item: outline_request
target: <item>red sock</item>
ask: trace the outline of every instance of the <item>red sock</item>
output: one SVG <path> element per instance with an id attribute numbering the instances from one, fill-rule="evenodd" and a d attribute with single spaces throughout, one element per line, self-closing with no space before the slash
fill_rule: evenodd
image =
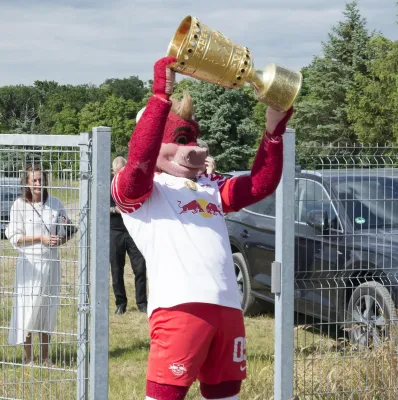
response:
<path id="1" fill-rule="evenodd" d="M 200 383 L 200 389 L 202 396 L 206 399 L 221 399 L 231 397 L 240 393 L 241 381 L 226 381 L 220 383 L 216 385 L 211 385 L 204 383 Z"/>
<path id="2" fill-rule="evenodd" d="M 158 400 L 184 400 L 187 393 L 189 389 L 189 387 L 161 384 L 151 381 L 147 380 L 146 391 L 146 396 Z"/>

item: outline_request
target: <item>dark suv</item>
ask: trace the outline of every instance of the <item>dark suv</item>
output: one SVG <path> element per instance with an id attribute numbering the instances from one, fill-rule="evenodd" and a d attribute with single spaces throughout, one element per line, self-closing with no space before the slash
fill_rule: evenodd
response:
<path id="1" fill-rule="evenodd" d="M 295 195 L 295 311 L 329 322 L 334 322 L 347 329 L 351 342 L 367 346 L 378 345 L 383 338 L 391 332 L 391 325 L 397 322 L 396 312 L 398 281 L 398 169 L 382 169 L 372 170 L 360 169 L 350 170 L 296 171 Z M 230 213 L 226 217 L 235 264 L 237 279 L 241 292 L 242 307 L 247 315 L 261 311 L 265 301 L 273 303 L 274 297 L 271 291 L 271 264 L 275 258 L 275 194 L 236 213 Z"/>
<path id="2" fill-rule="evenodd" d="M 5 233 L 4 233 L 9 221 L 10 211 L 12 205 L 16 198 L 21 195 L 21 191 L 20 180 L 17 178 L 5 177 L 0 174 L 0 237 L 3 238 L 5 237 Z"/>

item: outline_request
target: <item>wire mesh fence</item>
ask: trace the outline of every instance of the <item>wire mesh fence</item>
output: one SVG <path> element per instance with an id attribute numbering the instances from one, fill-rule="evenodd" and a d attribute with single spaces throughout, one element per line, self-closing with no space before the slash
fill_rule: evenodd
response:
<path id="1" fill-rule="evenodd" d="M 1 307 L 0 324 L 1 394 L 1 398 L 46 399 L 71 399 L 76 397 L 77 308 L 79 291 L 78 282 L 78 266 L 79 244 L 77 234 L 62 236 L 67 232 L 61 232 L 62 220 L 70 220 L 71 227 L 77 227 L 79 222 L 79 187 L 80 149 L 68 147 L 22 146 L 1 146 L 0 151 L 1 230 L 2 238 L 0 246 L 0 299 Z"/>
<path id="2" fill-rule="evenodd" d="M 25 135 L 18 135 L 20 140 L 0 146 L 0 386 L 0 399 L 88 399 L 88 392 L 95 399 L 107 398 L 108 262 L 105 239 L 108 235 L 106 218 L 109 195 L 109 148 L 97 144 L 91 148 L 88 140 L 54 145 L 57 139 L 30 138 L 30 144 L 21 144 Z M 395 399 L 398 393 L 397 328 L 398 274 L 397 266 L 398 251 L 398 147 L 296 146 L 297 163 L 294 187 L 294 239 L 290 244 L 294 249 L 294 373 L 293 392 L 300 399 Z M 238 279 L 243 275 L 246 280 L 238 283 L 242 291 L 242 304 L 247 313 L 262 305 L 259 300 L 273 301 L 271 262 L 275 260 L 275 216 L 281 217 L 275 195 L 240 212 L 228 214 L 227 218 L 234 254 L 247 252 L 236 265 Z M 79 228 L 75 234 L 60 241 L 50 236 L 60 236 L 58 226 L 74 226 Z M 95 266 L 92 277 L 88 275 L 90 259 Z M 281 385 L 291 385 L 292 380 L 282 376 Z M 94 172 L 100 164 L 107 165 L 99 175 Z M 273 397 L 271 385 L 263 399 Z M 27 171 L 26 164 L 37 166 L 35 171 Z M 37 201 L 26 198 L 27 188 Z M 252 293 L 244 292 L 248 281 L 251 285 Z M 89 349 L 91 353 L 90 378 L 88 359 Z M 279 339 L 284 340 L 282 322 Z M 59 216 L 71 219 L 67 225 Z M 288 364 L 281 358 L 281 369 Z M 94 190 L 89 189 L 92 175 Z"/>
<path id="3" fill-rule="evenodd" d="M 0 399 L 88 399 L 90 391 L 89 366 L 90 334 L 96 337 L 97 307 L 90 307 L 94 301 L 102 307 L 107 301 L 108 292 L 100 286 L 101 282 L 96 275 L 92 290 L 89 273 L 90 259 L 94 260 L 96 269 L 104 282 L 108 283 L 108 265 L 106 229 L 104 235 L 92 231 L 90 221 L 99 216 L 92 209 L 92 198 L 100 211 L 106 204 L 107 199 L 98 197 L 98 190 L 91 191 L 91 181 L 99 182 L 109 194 L 109 162 L 100 169 L 98 158 L 105 162 L 109 157 L 93 153 L 93 147 L 99 153 L 110 153 L 110 132 L 108 128 L 94 128 L 92 138 L 88 133 L 78 136 L 0 135 L 0 234 Z M 107 335 L 103 334 L 103 341 L 93 345 L 92 358 L 102 357 L 104 361 L 96 374 L 107 377 Z M 98 398 L 108 398 L 101 385 L 94 379 L 91 392 Z M 101 253 L 91 247 L 90 236 L 100 241 Z M 107 323 L 107 313 L 100 316 L 101 323 Z M 103 136 L 98 143 L 98 130 Z M 98 395 L 98 388 L 104 395 Z M 97 295 L 97 286 L 101 292 Z"/>
<path id="4" fill-rule="evenodd" d="M 398 392 L 397 337 L 398 244 L 398 149 L 389 147 L 337 146 L 298 146 L 295 191 L 295 333 L 294 392 L 301 399 L 311 398 L 328 399 L 396 399 Z"/>

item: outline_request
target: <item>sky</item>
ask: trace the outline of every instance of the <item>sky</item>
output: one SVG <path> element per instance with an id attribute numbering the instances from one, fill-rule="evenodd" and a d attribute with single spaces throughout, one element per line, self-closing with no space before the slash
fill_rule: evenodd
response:
<path id="1" fill-rule="evenodd" d="M 53 80 L 63 84 L 101 84 L 106 78 L 122 78 L 134 75 L 145 81 L 152 79 L 153 64 L 166 54 L 169 43 L 181 21 L 189 15 L 199 18 L 200 22 L 221 33 L 236 43 L 249 48 L 253 56 L 256 69 L 261 69 L 271 62 L 285 67 L 298 70 L 310 63 L 314 56 L 321 55 L 321 42 L 326 41 L 333 25 L 342 19 L 346 0 L 184 0 L 0 0 L 0 86 L 20 84 L 32 85 L 35 80 Z M 358 0 L 358 5 L 369 29 L 379 31 L 390 39 L 398 40 L 398 7 L 395 0 Z"/>

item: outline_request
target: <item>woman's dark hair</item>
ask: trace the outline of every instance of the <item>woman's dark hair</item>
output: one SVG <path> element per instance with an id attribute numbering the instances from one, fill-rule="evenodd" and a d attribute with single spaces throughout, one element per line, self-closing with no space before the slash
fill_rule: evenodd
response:
<path id="1" fill-rule="evenodd" d="M 22 194 L 21 198 L 28 202 L 33 202 L 33 196 L 29 186 L 27 186 L 30 173 L 35 174 L 33 173 L 40 170 L 42 177 L 42 187 L 43 185 L 42 194 L 42 201 L 44 205 L 48 197 L 48 188 L 47 190 L 48 182 L 48 176 L 46 172 L 42 170 L 39 164 L 27 164 L 21 176 Z"/>

